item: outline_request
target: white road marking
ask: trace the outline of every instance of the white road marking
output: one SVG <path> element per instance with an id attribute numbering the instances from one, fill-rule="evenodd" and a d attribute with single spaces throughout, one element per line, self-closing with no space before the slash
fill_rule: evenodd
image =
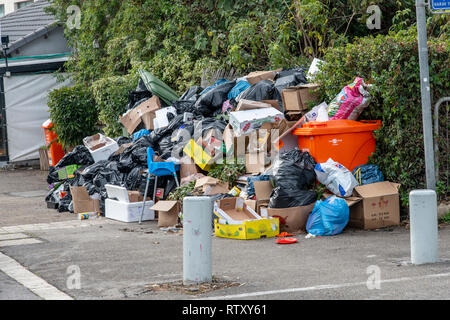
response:
<path id="1" fill-rule="evenodd" d="M 338 289 L 347 287 L 366 286 L 368 281 L 363 281 L 365 282 L 350 283 L 322 285 L 309 287 L 299 288 L 284 289 L 278 290 L 262 291 L 256 292 L 222 296 L 218 296 L 198 299 L 199 300 L 213 300 L 234 299 L 245 298 L 270 295 L 290 293 L 312 291 L 318 290 L 333 289 Z M 434 274 L 422 276 L 412 277 L 405 277 L 393 279 L 381 280 L 380 283 L 392 283 L 399 282 L 420 280 L 433 278 L 450 277 L 450 273 L 444 273 L 440 274 Z"/>
<path id="2" fill-rule="evenodd" d="M 0 234 L 0 241 L 4 240 L 8 240 L 19 239 L 29 238 L 29 236 L 23 233 L 14 233 L 8 234 L 4 233 L 6 234 Z"/>
<path id="3" fill-rule="evenodd" d="M 72 228 L 81 227 L 104 224 L 113 224 L 118 222 L 108 219 L 96 218 L 97 219 L 83 220 L 74 220 L 46 223 L 36 224 L 20 225 L 4 227 L 0 227 L 0 234 L 11 233 L 21 233 L 27 231 L 40 231 L 51 230 Z"/>
<path id="4" fill-rule="evenodd" d="M 25 238 L 27 239 L 12 240 L 8 240 L 0 241 L 0 247 L 16 246 L 21 245 L 28 245 L 33 244 L 42 243 L 42 241 L 32 238 Z"/>
<path id="5" fill-rule="evenodd" d="M 0 254 L 0 270 L 13 279 L 25 287 L 38 296 L 45 300 L 73 300 L 73 298 L 48 283 L 25 268 L 13 259 L 1 253 Z"/>

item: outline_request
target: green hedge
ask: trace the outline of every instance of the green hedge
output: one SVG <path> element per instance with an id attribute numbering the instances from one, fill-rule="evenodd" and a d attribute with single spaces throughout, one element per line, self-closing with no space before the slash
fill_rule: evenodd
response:
<path id="1" fill-rule="evenodd" d="M 125 112 L 128 101 L 128 95 L 129 91 L 135 90 L 137 86 L 139 77 L 134 74 L 124 76 L 117 76 L 104 78 L 93 83 L 92 90 L 97 106 L 98 114 L 99 119 L 104 126 L 103 130 L 106 135 L 112 137 L 117 137 L 122 135 L 122 127 L 119 121 L 119 115 L 121 115 Z"/>
<path id="2" fill-rule="evenodd" d="M 363 113 L 360 119 L 378 119 L 383 121 L 383 128 L 376 133 L 377 142 L 376 151 L 370 162 L 379 165 L 387 180 L 401 183 L 401 198 L 403 206 L 408 206 L 408 195 L 411 190 L 425 187 L 425 171 L 420 88 L 420 79 L 417 42 L 413 34 L 409 35 L 394 35 L 362 38 L 349 45 L 329 49 L 323 59 L 327 62 L 321 67 L 322 71 L 317 80 L 322 84 L 321 91 L 322 97 L 328 104 L 342 88 L 353 81 L 356 76 L 360 76 L 373 85 L 371 92 L 374 98 L 370 105 Z M 450 76 L 450 56 L 449 41 L 448 37 L 429 41 L 430 78 L 434 104 L 441 97 L 449 96 L 448 83 Z M 448 111 L 441 107 L 440 120 L 440 178 L 438 184 L 438 191 L 441 198 L 448 196 L 447 186 L 449 181 L 448 162 L 448 143 L 447 139 L 449 127 Z"/>
<path id="3" fill-rule="evenodd" d="M 76 85 L 71 87 L 65 87 L 53 90 L 49 93 L 48 104 L 51 118 L 60 141 L 64 146 L 71 147 L 81 144 L 84 137 L 94 134 L 98 131 L 97 123 L 98 119 L 95 102 L 91 92 L 84 86 L 80 85 Z"/>

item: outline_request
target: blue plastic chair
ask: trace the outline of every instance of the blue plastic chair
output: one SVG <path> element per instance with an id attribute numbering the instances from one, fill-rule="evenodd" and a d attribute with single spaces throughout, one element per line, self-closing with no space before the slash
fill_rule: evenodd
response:
<path id="1" fill-rule="evenodd" d="M 150 146 L 147 150 L 147 158 L 148 170 L 146 186 L 145 190 L 144 197 L 143 205 L 139 221 L 139 224 L 141 224 L 142 219 L 145 207 L 150 179 L 152 175 L 155 177 L 154 186 L 154 191 L 152 200 L 155 201 L 157 186 L 157 182 L 158 176 L 167 176 L 172 175 L 175 179 L 177 187 L 179 187 L 179 184 L 177 174 L 177 170 L 179 170 L 179 166 L 178 166 L 173 162 L 153 162 L 153 157 L 155 154 L 154 150 Z"/>

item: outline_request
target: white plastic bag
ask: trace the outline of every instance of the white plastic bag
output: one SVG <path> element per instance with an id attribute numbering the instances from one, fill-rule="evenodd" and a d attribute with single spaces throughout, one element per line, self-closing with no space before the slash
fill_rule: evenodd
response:
<path id="1" fill-rule="evenodd" d="M 306 122 L 317 121 L 324 121 L 328 121 L 328 111 L 327 113 L 328 106 L 326 102 L 322 102 L 322 103 L 312 108 L 305 116 Z M 324 116 L 321 116 L 320 120 L 319 119 L 319 114 L 323 114 L 323 112 L 325 112 L 327 117 L 326 116 L 326 120 L 324 120 Z"/>
<path id="2" fill-rule="evenodd" d="M 350 171 L 342 165 L 336 162 L 330 158 L 327 162 L 316 165 L 315 170 L 316 175 L 319 182 L 326 186 L 327 189 L 333 193 L 338 196 L 345 197 L 349 197 L 352 195 L 354 187 L 358 186 L 358 182 Z"/>

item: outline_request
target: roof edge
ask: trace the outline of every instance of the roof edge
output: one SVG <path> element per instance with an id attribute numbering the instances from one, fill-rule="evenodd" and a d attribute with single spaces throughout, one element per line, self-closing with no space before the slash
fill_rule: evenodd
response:
<path id="1" fill-rule="evenodd" d="M 29 43 L 42 36 L 54 30 L 61 25 L 58 21 L 56 21 L 46 26 L 42 27 L 23 37 L 17 40 L 11 44 L 8 50 L 13 51 L 18 49 Z"/>

